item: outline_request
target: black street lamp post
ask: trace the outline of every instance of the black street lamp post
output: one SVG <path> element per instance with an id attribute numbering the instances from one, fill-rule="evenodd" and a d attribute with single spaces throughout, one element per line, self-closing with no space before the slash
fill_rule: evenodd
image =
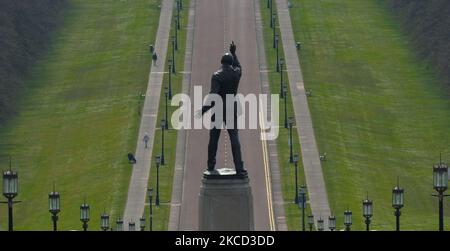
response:
<path id="1" fill-rule="evenodd" d="M 344 213 L 344 219 L 345 231 L 349 231 L 351 230 L 352 220 L 352 212 L 350 210 L 346 210 Z"/>
<path id="2" fill-rule="evenodd" d="M 298 204 L 302 211 L 302 231 L 305 231 L 305 217 L 306 199 L 306 186 L 304 186 L 302 185 L 299 190 L 299 195 L 300 195 L 299 199 L 299 203 Z"/>
<path id="3" fill-rule="evenodd" d="M 397 181 L 397 186 L 393 188 L 392 193 L 392 206 L 395 210 L 394 214 L 396 218 L 396 231 L 400 231 L 400 219 L 401 213 L 400 209 L 404 206 L 404 190 L 399 185 L 399 181 Z"/>
<path id="4" fill-rule="evenodd" d="M 274 26 L 273 13 L 274 15 L 273 10 L 273 0 L 270 0 L 269 9 L 270 7 L 270 18 L 271 16 L 270 23 L 270 28 L 273 28 Z"/>
<path id="5" fill-rule="evenodd" d="M 180 30 L 180 13 L 181 7 L 179 1 L 177 5 L 178 6 L 177 10 L 176 23 L 176 29 L 179 30 Z"/>
<path id="6" fill-rule="evenodd" d="M 153 229 L 152 224 L 153 226 L 153 210 L 152 206 L 153 192 L 153 188 L 149 188 L 148 190 L 149 202 L 149 231 L 152 231 Z"/>
<path id="7" fill-rule="evenodd" d="M 290 128 L 288 126 L 288 122 L 287 105 L 287 87 L 285 84 L 283 87 L 284 104 L 284 128 L 286 129 Z"/>
<path id="8" fill-rule="evenodd" d="M 448 166 L 440 161 L 439 165 L 434 165 L 433 170 L 433 183 L 434 189 L 439 193 L 436 195 L 432 195 L 438 197 L 439 201 L 439 231 L 444 231 L 444 226 L 443 199 L 448 195 L 444 195 L 444 192 L 447 190 L 448 186 Z"/>
<path id="9" fill-rule="evenodd" d="M 289 139 L 290 155 L 289 162 L 292 163 L 294 162 L 293 157 L 293 132 L 292 130 L 295 123 L 295 119 L 294 117 L 290 117 L 289 120 Z"/>
<path id="10" fill-rule="evenodd" d="M 105 211 L 101 216 L 101 227 L 102 231 L 108 231 L 110 227 L 110 217 Z"/>
<path id="11" fill-rule="evenodd" d="M 332 216 L 329 216 L 328 220 L 329 230 L 331 231 L 335 231 L 336 229 L 336 220 L 335 216 L 331 215 Z"/>
<path id="12" fill-rule="evenodd" d="M 275 35 L 276 51 L 276 71 L 278 72 L 280 71 L 279 56 L 279 35 L 277 34 Z"/>
<path id="13" fill-rule="evenodd" d="M 284 59 L 282 58 L 280 58 L 280 97 L 283 98 L 284 98 L 283 85 L 284 87 L 283 78 L 283 69 Z"/>
<path id="14" fill-rule="evenodd" d="M 160 164 L 163 165 L 165 165 L 164 146 L 165 144 L 164 140 L 165 141 L 164 137 L 166 125 L 166 121 L 164 119 L 162 120 L 161 121 L 161 160 Z"/>
<path id="15" fill-rule="evenodd" d="M 18 173 L 14 171 L 11 170 L 11 158 L 10 160 L 10 169 L 4 172 L 3 173 L 3 193 L 4 197 L 8 200 L 5 202 L 0 202 L 8 205 L 8 231 L 13 231 L 13 204 L 21 202 L 12 200 L 18 195 Z"/>
<path id="16" fill-rule="evenodd" d="M 88 227 L 88 223 L 90 218 L 90 207 L 85 201 L 80 207 L 80 221 L 83 223 L 82 228 L 83 226 L 83 231 L 87 231 Z"/>
<path id="17" fill-rule="evenodd" d="M 173 63 L 171 59 L 169 59 L 168 61 L 169 73 L 169 77 L 168 75 L 169 81 L 169 90 L 168 95 L 170 96 L 168 96 L 171 101 L 172 97 L 172 81 L 171 77 L 172 71 L 172 65 Z"/>
<path id="18" fill-rule="evenodd" d="M 373 215 L 373 202 L 367 198 L 362 202 L 363 204 L 363 217 L 365 218 L 366 230 L 367 231 L 371 230 L 370 229 L 370 224 L 371 220 L 370 220 Z"/>
<path id="19" fill-rule="evenodd" d="M 175 54 L 175 44 L 176 40 L 174 36 L 172 38 L 172 64 L 173 62 L 172 67 L 172 73 L 174 74 L 176 73 Z"/>
<path id="20" fill-rule="evenodd" d="M 60 211 L 60 195 L 59 193 L 55 191 L 55 186 L 53 186 L 53 191 L 49 193 L 49 212 L 51 213 L 52 217 L 53 227 L 53 231 L 57 231 L 57 228 L 58 214 Z"/>
<path id="21" fill-rule="evenodd" d="M 312 215 L 308 215 L 308 220 L 309 230 L 312 231 L 313 231 L 314 221 L 314 216 Z"/>
<path id="22" fill-rule="evenodd" d="M 294 158 L 294 168 L 295 176 L 294 174 L 295 182 L 294 180 L 295 186 L 295 195 L 294 202 L 295 204 L 299 204 L 298 187 L 298 154 L 295 154 L 293 158 Z"/>
<path id="23" fill-rule="evenodd" d="M 175 39 L 175 50 L 179 51 L 178 50 L 178 38 L 179 22 L 179 14 L 178 14 L 175 20 L 175 24 L 176 26 L 174 30 L 175 34 L 174 41 Z"/>
<path id="24" fill-rule="evenodd" d="M 276 42 L 275 40 L 276 32 L 276 14 L 272 14 L 272 22 L 273 26 L 272 24 L 273 36 L 273 47 L 275 50 L 276 46 Z"/>
<path id="25" fill-rule="evenodd" d="M 159 206 L 159 170 L 161 162 L 161 158 L 158 154 L 156 157 L 157 179 L 156 192 L 155 205 L 158 206 Z"/>
<path id="26" fill-rule="evenodd" d="M 116 222 L 116 231 L 123 231 L 123 220 L 122 218 L 118 218 Z"/>
<path id="27" fill-rule="evenodd" d="M 168 101 L 169 93 L 169 89 L 168 87 L 164 87 L 165 103 L 165 121 L 168 122 Z M 165 123 L 165 128 L 166 130 L 170 129 L 168 127 L 168 123 Z"/>
<path id="28" fill-rule="evenodd" d="M 144 214 L 140 219 L 140 231 L 145 231 L 146 220 Z"/>

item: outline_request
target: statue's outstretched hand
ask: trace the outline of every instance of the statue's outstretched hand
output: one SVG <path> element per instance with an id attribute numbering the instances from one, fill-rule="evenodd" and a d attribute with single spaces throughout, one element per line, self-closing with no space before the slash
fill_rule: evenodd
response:
<path id="1" fill-rule="evenodd" d="M 235 46 L 234 41 L 232 41 L 232 43 L 230 45 L 230 50 L 231 54 L 233 54 L 234 55 L 236 51 L 236 44 Z"/>

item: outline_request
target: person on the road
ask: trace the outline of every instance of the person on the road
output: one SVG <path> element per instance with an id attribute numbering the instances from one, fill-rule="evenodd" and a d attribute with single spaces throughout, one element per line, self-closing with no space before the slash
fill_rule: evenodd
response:
<path id="1" fill-rule="evenodd" d="M 145 132 L 145 134 L 143 138 L 143 140 L 145 144 L 145 148 L 148 148 L 148 144 L 149 138 L 148 132 Z"/>
<path id="2" fill-rule="evenodd" d="M 216 94 L 221 96 L 223 103 L 223 119 L 222 123 L 226 124 L 226 95 L 229 94 L 236 95 L 242 73 L 242 68 L 236 54 L 236 46 L 233 41 L 229 49 L 230 53 L 225 53 L 221 59 L 221 68 L 213 74 L 211 81 L 211 87 L 210 94 Z M 237 121 L 237 104 L 234 102 L 234 110 L 233 114 L 234 118 L 234 126 L 231 128 L 227 128 L 231 143 L 234 163 L 237 174 L 243 174 L 247 172 L 243 164 L 241 153 L 241 148 L 238 136 Z M 208 146 L 208 158 L 207 165 L 208 171 L 214 171 L 216 160 L 216 156 L 221 129 L 221 128 L 214 127 L 210 131 L 210 138 Z M 212 108 L 214 104 L 209 105 L 204 105 L 199 113 L 198 118 Z M 215 116 L 214 114 L 210 120 L 215 121 Z"/>
<path id="3" fill-rule="evenodd" d="M 152 59 L 155 63 L 157 60 L 157 55 L 156 51 L 153 51 L 152 58 Z"/>

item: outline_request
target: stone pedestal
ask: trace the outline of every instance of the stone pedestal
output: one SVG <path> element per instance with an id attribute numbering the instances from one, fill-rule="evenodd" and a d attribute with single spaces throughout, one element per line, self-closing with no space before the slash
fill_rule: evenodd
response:
<path id="1" fill-rule="evenodd" d="M 235 169 L 219 169 L 213 172 L 205 172 L 202 180 L 202 184 L 199 196 L 199 231 L 254 231 L 254 226 L 252 196 L 251 188 L 249 184 L 249 180 L 247 174 L 236 174 Z"/>

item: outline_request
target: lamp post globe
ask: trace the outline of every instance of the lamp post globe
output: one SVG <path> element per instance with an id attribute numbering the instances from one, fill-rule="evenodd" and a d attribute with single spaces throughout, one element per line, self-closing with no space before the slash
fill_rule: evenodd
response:
<path id="1" fill-rule="evenodd" d="M 129 225 L 128 231 L 135 231 L 135 222 L 133 221 L 131 221 L 130 220 Z"/>
<path id="2" fill-rule="evenodd" d="M 352 212 L 350 210 L 346 210 L 344 213 L 344 221 L 345 229 L 346 231 L 350 231 L 350 228 L 352 224 Z"/>
<path id="3" fill-rule="evenodd" d="M 317 222 L 317 230 L 320 231 L 324 231 L 324 220 L 320 217 Z"/>
<path id="4" fill-rule="evenodd" d="M 101 228 L 103 231 L 107 231 L 109 229 L 110 225 L 109 220 L 110 220 L 110 216 L 105 212 L 101 215 Z"/>
<path id="5" fill-rule="evenodd" d="M 146 223 L 146 219 L 144 215 L 140 218 L 140 230 L 143 231 L 145 230 Z"/>
<path id="6" fill-rule="evenodd" d="M 83 224 L 83 231 L 87 231 L 88 225 L 88 223 L 90 219 L 90 207 L 85 201 L 80 207 L 80 220 Z"/>
<path id="7" fill-rule="evenodd" d="M 308 215 L 308 218 L 307 219 L 310 231 L 314 230 L 313 229 L 314 223 L 314 216 L 312 215 Z"/>
<path id="8" fill-rule="evenodd" d="M 440 162 L 438 165 L 434 165 L 433 170 L 433 185 L 434 189 L 438 192 L 445 192 L 448 188 L 448 166 L 444 163 Z"/>
<path id="9" fill-rule="evenodd" d="M 54 190 L 53 191 L 49 193 L 48 197 L 49 201 L 49 212 L 51 213 L 52 217 L 53 227 L 53 231 L 57 231 L 57 225 L 58 215 L 60 211 L 60 194 Z"/>
<path id="10" fill-rule="evenodd" d="M 400 219 L 401 213 L 400 209 L 404 206 L 404 192 L 403 188 L 400 187 L 398 183 L 397 182 L 397 186 L 393 188 L 392 193 L 392 207 L 395 209 L 394 214 L 396 218 L 396 231 L 400 231 Z"/>
<path id="11" fill-rule="evenodd" d="M 401 209 L 404 205 L 404 192 L 403 188 L 397 186 L 393 188 L 392 193 L 392 207 L 396 209 Z"/>
<path id="12" fill-rule="evenodd" d="M 169 94 L 169 90 L 168 87 L 164 87 L 164 94 L 167 95 Z"/>
<path id="13" fill-rule="evenodd" d="M 123 231 L 123 220 L 122 218 L 118 218 L 116 221 L 116 231 Z"/>
<path id="14" fill-rule="evenodd" d="M 58 214 L 60 211 L 60 195 L 58 192 L 52 191 L 54 192 L 49 193 L 49 212 L 52 214 Z"/>
<path id="15" fill-rule="evenodd" d="M 370 224 L 370 220 L 373 215 L 373 202 L 367 198 L 362 202 L 363 204 L 363 217 L 365 218 L 366 230 L 367 231 L 369 231 Z"/>
<path id="16" fill-rule="evenodd" d="M 12 166 L 11 161 L 11 156 L 10 158 L 10 163 L 9 170 L 3 172 L 3 194 L 6 199 L 7 197 L 8 211 L 8 231 L 13 231 L 13 203 L 17 203 L 21 201 L 13 201 L 13 200 L 18 194 L 18 173 L 14 171 L 12 171 L 11 166 Z"/>
<path id="17" fill-rule="evenodd" d="M 433 185 L 434 189 L 439 193 L 435 196 L 439 198 L 439 231 L 444 231 L 444 215 L 443 208 L 444 210 L 443 199 L 447 196 L 443 194 L 448 188 L 448 166 L 444 163 L 441 160 L 439 164 L 433 166 Z"/>
<path id="18" fill-rule="evenodd" d="M 3 194 L 7 199 L 11 199 L 15 198 L 18 194 L 18 173 L 14 171 L 10 170 L 6 170 L 8 171 L 3 172 Z"/>
<path id="19" fill-rule="evenodd" d="M 336 227 L 336 217 L 332 215 L 330 216 L 329 216 L 328 220 L 329 230 L 331 231 L 335 231 Z"/>
<path id="20" fill-rule="evenodd" d="M 305 231 L 305 217 L 306 199 L 306 186 L 302 185 L 299 190 L 299 202 L 298 204 L 302 211 L 302 231 Z"/>

